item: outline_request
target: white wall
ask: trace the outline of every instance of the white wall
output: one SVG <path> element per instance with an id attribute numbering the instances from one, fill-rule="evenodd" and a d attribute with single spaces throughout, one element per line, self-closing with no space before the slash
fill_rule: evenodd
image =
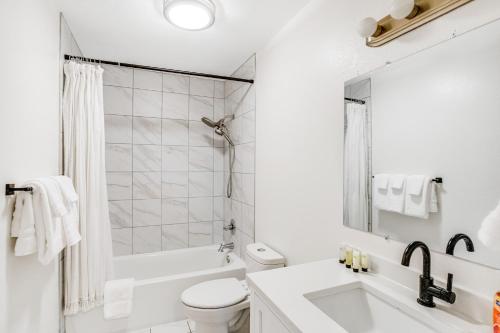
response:
<path id="1" fill-rule="evenodd" d="M 0 43 L 3 47 L 0 55 L 0 186 L 3 192 L 4 183 L 19 182 L 31 177 L 46 175 L 54 175 L 58 174 L 59 84 L 59 14 L 51 1 L 25 0 L 5 0 L 0 3 Z M 0 331 L 12 333 L 53 333 L 58 331 L 58 318 L 59 310 L 57 262 L 43 268 L 34 257 L 17 258 L 12 255 L 12 242 L 9 236 L 12 203 L 0 192 Z"/>
<path id="2" fill-rule="evenodd" d="M 373 2 L 358 0 L 346 1 L 314 0 L 262 51 L 257 54 L 257 107 L 259 114 L 257 118 L 256 189 L 256 239 L 268 244 L 284 254 L 292 265 L 337 255 L 337 248 L 341 240 L 399 262 L 405 244 L 385 240 L 375 236 L 344 228 L 342 224 L 342 183 L 343 107 L 344 81 L 440 41 L 449 38 L 455 31 L 459 33 L 492 20 L 500 16 L 500 7 L 497 0 L 475 1 L 381 48 L 371 49 L 366 47 L 356 33 L 357 22 L 365 16 L 381 17 L 387 14 L 391 0 Z M 499 273 L 468 262 L 433 254 L 433 274 L 443 277 L 449 271 L 455 273 L 456 283 L 490 296 L 500 285 Z"/>

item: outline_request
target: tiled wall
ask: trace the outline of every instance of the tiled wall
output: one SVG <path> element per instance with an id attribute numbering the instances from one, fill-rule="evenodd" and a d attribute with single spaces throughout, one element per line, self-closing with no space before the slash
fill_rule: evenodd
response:
<path id="1" fill-rule="evenodd" d="M 255 205 L 255 129 L 256 103 L 255 86 L 247 83 L 225 81 L 225 115 L 234 115 L 235 119 L 229 123 L 229 128 L 236 147 L 233 182 L 233 197 L 225 200 L 225 223 L 229 224 L 233 218 L 238 229 L 233 233 L 225 232 L 225 241 L 234 241 L 236 245 L 235 251 L 245 259 L 246 245 L 254 242 L 255 236 Z M 255 79 L 256 60 L 254 56 L 247 60 L 232 76 L 250 79 Z M 225 156 L 225 174 L 226 180 L 228 175 L 228 147 L 226 143 Z"/>
<path id="2" fill-rule="evenodd" d="M 204 116 L 217 119 L 224 115 L 224 82 L 192 77 L 112 66 L 104 66 L 104 103 L 106 127 L 106 162 L 114 255 L 125 255 L 200 246 L 221 242 L 224 217 L 224 141 L 219 137 L 214 137 L 213 129 L 204 125 L 199 119 Z"/>

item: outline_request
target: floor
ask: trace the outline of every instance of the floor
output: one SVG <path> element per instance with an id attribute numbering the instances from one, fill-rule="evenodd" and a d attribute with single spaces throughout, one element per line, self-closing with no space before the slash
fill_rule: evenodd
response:
<path id="1" fill-rule="evenodd" d="M 161 325 L 150 328 L 138 330 L 129 333 L 195 333 L 194 326 L 194 322 L 186 320 L 175 322 Z"/>

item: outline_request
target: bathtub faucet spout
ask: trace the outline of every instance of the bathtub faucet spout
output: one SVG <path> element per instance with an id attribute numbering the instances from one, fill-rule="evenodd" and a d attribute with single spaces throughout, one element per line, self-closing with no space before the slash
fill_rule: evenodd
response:
<path id="1" fill-rule="evenodd" d="M 226 249 L 234 250 L 235 246 L 233 242 L 225 244 L 223 241 L 220 245 L 218 252 L 224 252 L 225 248 Z"/>

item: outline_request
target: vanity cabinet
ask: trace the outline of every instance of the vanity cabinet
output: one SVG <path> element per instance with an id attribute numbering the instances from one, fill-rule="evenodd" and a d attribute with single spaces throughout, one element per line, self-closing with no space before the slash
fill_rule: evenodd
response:
<path id="1" fill-rule="evenodd" d="M 251 296 L 251 310 L 250 329 L 251 333 L 288 333 L 290 332 L 284 325 L 278 317 L 265 303 L 259 295 L 252 291 Z"/>

